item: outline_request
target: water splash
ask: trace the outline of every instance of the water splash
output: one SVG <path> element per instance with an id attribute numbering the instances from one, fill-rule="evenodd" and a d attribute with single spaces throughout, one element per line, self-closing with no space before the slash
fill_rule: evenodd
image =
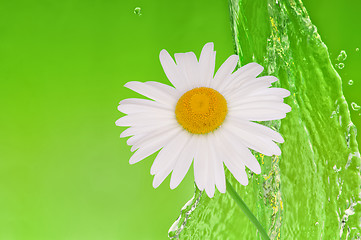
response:
<path id="1" fill-rule="evenodd" d="M 201 196 L 202 196 L 202 192 L 198 190 L 198 188 L 197 187 L 194 195 L 192 199 L 187 202 L 181 210 L 180 216 L 177 219 L 170 228 L 168 232 L 168 237 L 171 239 L 178 239 L 180 234 L 186 225 L 188 219 L 191 214 L 197 206 L 199 204 Z"/>
<path id="2" fill-rule="evenodd" d="M 349 216 L 351 216 L 355 214 L 355 208 L 357 204 L 361 203 L 360 201 L 354 202 L 356 200 L 351 199 L 349 204 L 347 200 L 347 205 L 349 205 L 349 207 L 345 210 L 341 220 L 340 229 L 340 231 L 339 235 L 340 239 L 342 239 L 343 231 L 345 228 L 347 222 L 349 218 Z M 347 240 L 351 233 L 351 229 L 350 226 L 347 226 L 347 230 L 345 240 L 346 238 Z"/>
<path id="3" fill-rule="evenodd" d="M 262 175 L 248 174 L 250 178 L 249 185 L 245 187 L 237 183 L 227 170 L 226 176 L 268 232 L 271 239 L 359 239 L 361 235 L 361 228 L 359 224 L 361 217 L 361 204 L 351 206 L 350 199 L 355 203 L 360 201 L 360 156 L 356 139 L 356 127 L 351 123 L 348 105 L 342 93 L 342 82 L 331 62 L 327 48 L 311 21 L 305 8 L 300 0 L 230 0 L 231 23 L 235 42 L 235 51 L 240 57 L 240 65 L 255 61 L 265 67 L 265 75 L 272 74 L 281 80 L 274 85 L 291 90 L 291 96 L 284 101 L 292 107 L 291 113 L 282 121 L 272 121 L 265 124 L 281 132 L 286 141 L 281 145 L 282 153 L 281 157 L 269 157 L 255 154 L 262 167 Z M 261 239 L 256 230 L 228 195 L 217 193 L 211 200 L 205 195 L 201 196 L 198 205 L 190 214 L 187 221 L 178 234 L 181 239 Z"/>

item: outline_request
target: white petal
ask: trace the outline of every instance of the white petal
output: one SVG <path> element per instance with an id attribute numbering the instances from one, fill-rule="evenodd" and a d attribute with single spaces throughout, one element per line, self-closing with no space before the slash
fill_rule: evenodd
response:
<path id="1" fill-rule="evenodd" d="M 214 165 L 213 156 L 211 156 L 210 151 L 210 147 L 211 147 L 210 143 L 212 136 L 211 134 L 207 134 L 209 135 L 205 136 L 205 147 L 207 150 L 207 158 L 205 158 L 207 161 L 207 168 L 203 170 L 205 170 L 205 190 L 208 196 L 208 197 L 212 198 L 214 196 L 215 190 L 215 180 Z"/>
<path id="2" fill-rule="evenodd" d="M 176 65 L 171 57 L 168 52 L 164 49 L 160 52 L 160 61 L 166 75 L 169 80 L 175 88 L 179 90 L 183 90 L 186 89 L 186 83 L 184 82 L 184 78 L 183 74 L 179 71 Z"/>
<path id="3" fill-rule="evenodd" d="M 134 136 L 138 137 L 137 138 L 131 140 L 133 141 L 129 142 L 132 138 L 128 139 L 128 145 L 133 145 L 131 151 L 133 151 L 141 147 L 147 146 L 148 143 L 149 145 L 152 141 L 156 141 L 157 138 L 162 138 L 165 136 L 167 136 L 169 131 L 176 130 L 180 129 L 180 127 L 175 125 L 165 125 L 161 128 L 155 129 L 153 131 L 149 132 L 150 131 L 140 133 Z"/>
<path id="4" fill-rule="evenodd" d="M 207 169 L 208 153 L 207 145 L 205 143 L 205 137 L 203 136 L 197 136 L 196 139 L 197 150 L 194 159 L 194 176 L 196 184 L 199 189 L 199 190 L 203 191 L 206 185 L 206 173 Z"/>
<path id="5" fill-rule="evenodd" d="M 219 85 L 223 81 L 224 81 L 231 75 L 237 64 L 239 59 L 238 55 L 231 55 L 221 66 L 216 73 L 214 78 L 211 83 L 211 86 L 217 89 Z"/>
<path id="6" fill-rule="evenodd" d="M 115 122 L 116 125 L 119 126 L 124 126 L 124 127 L 128 126 L 132 126 L 132 122 L 130 120 L 128 116 L 123 116 L 125 117 L 122 117 Z"/>
<path id="7" fill-rule="evenodd" d="M 142 134 L 140 134 L 130 137 L 127 141 L 127 145 L 131 146 L 135 144 L 134 143 L 140 140 L 146 136 L 143 132 Z"/>
<path id="8" fill-rule="evenodd" d="M 271 109 L 264 110 L 260 111 L 257 109 L 248 109 L 246 110 L 229 112 L 229 116 L 233 116 L 238 117 L 242 119 L 253 121 L 265 121 L 281 119 L 286 117 L 286 113 L 277 110 Z"/>
<path id="9" fill-rule="evenodd" d="M 280 143 L 284 142 L 283 136 L 282 138 L 281 134 L 276 131 L 275 131 L 270 128 L 263 125 L 248 121 L 233 117 L 234 118 L 229 118 L 228 120 L 238 127 L 241 128 L 250 133 L 253 133 L 257 135 L 265 138 L 269 138 Z"/>
<path id="10" fill-rule="evenodd" d="M 264 96 L 260 95 L 261 96 L 240 96 L 227 100 L 227 103 L 229 107 L 232 107 L 240 104 L 244 104 L 262 101 L 275 102 L 283 102 L 283 98 L 278 96 L 268 95 Z"/>
<path id="11" fill-rule="evenodd" d="M 181 151 L 184 147 L 186 145 L 181 145 L 184 143 L 185 144 L 186 142 L 189 138 L 188 134 L 187 134 L 182 130 L 176 137 L 166 144 L 155 159 L 152 165 L 150 172 L 152 175 L 156 174 L 156 173 L 170 162 L 170 161 L 166 159 L 170 157 L 167 155 L 176 155 L 176 153 Z"/>
<path id="12" fill-rule="evenodd" d="M 169 96 L 175 96 L 173 97 L 178 98 L 181 93 L 175 89 L 175 88 L 165 84 L 159 82 L 153 81 L 149 81 L 144 83 L 155 87 L 156 87 L 164 93 L 171 95 Z"/>
<path id="13" fill-rule="evenodd" d="M 193 134 L 184 149 L 182 154 L 181 155 L 178 159 L 175 166 L 174 165 L 174 170 L 173 170 L 170 182 L 170 188 L 173 189 L 177 187 L 183 179 L 188 171 L 191 164 L 193 160 L 195 153 L 196 149 L 195 140 L 195 138 Z"/>
<path id="14" fill-rule="evenodd" d="M 249 63 L 243 66 L 239 69 L 240 71 L 239 75 L 243 75 L 252 76 L 256 77 L 257 76 L 264 70 L 264 67 L 257 63 L 253 62 L 251 63 Z"/>
<path id="15" fill-rule="evenodd" d="M 176 122 L 175 114 L 173 114 L 169 112 L 153 111 L 154 112 L 148 112 L 136 113 L 124 116 L 119 119 L 115 122 L 117 126 L 150 126 L 150 125 L 162 123 L 163 124 L 171 124 L 175 122 Z"/>
<path id="16" fill-rule="evenodd" d="M 175 127 L 180 126 L 175 122 L 177 121 L 174 121 L 169 124 L 164 124 L 164 122 L 162 121 L 157 121 L 150 125 L 139 125 L 131 127 L 125 130 L 121 133 L 120 138 L 127 137 L 134 135 L 149 133 L 153 133 L 155 131 L 161 130 L 165 128 L 171 127 L 171 126 Z"/>
<path id="17" fill-rule="evenodd" d="M 259 80 L 266 81 L 272 83 L 278 81 L 279 79 L 273 76 L 264 76 L 256 78 Z"/>
<path id="18" fill-rule="evenodd" d="M 214 166 L 215 183 L 218 189 L 221 193 L 225 193 L 226 189 L 225 174 L 224 175 L 223 160 L 222 162 L 223 156 L 220 157 L 219 155 L 222 155 L 222 151 L 220 151 L 219 146 L 218 148 L 216 137 L 217 139 L 217 134 L 215 133 L 211 133 L 212 135 L 212 139 L 210 139 L 210 159 Z"/>
<path id="19" fill-rule="evenodd" d="M 126 129 L 120 134 L 120 138 L 123 138 L 136 135 L 141 134 L 142 134 L 146 131 L 142 129 L 149 129 L 146 127 L 140 128 L 134 127 L 130 127 Z"/>
<path id="20" fill-rule="evenodd" d="M 131 128 L 128 128 L 125 130 L 120 134 L 120 138 L 123 138 L 135 135 L 136 133 L 135 134 L 135 129 L 133 127 L 129 127 Z"/>
<path id="21" fill-rule="evenodd" d="M 214 178 L 213 173 L 214 175 L 213 168 L 212 168 L 208 171 L 209 173 L 209 177 L 213 177 L 207 181 L 206 184 L 205 190 L 209 198 L 213 198 L 215 191 L 215 187 Z M 211 176 L 210 174 L 211 172 L 212 174 Z"/>
<path id="22" fill-rule="evenodd" d="M 243 164 L 242 166 L 236 165 L 236 161 L 238 161 L 234 158 L 230 158 L 224 161 L 224 162 L 226 166 L 239 183 L 245 186 L 248 185 L 249 182 L 247 174 L 245 170 L 245 166 Z"/>
<path id="23" fill-rule="evenodd" d="M 260 95 L 265 96 L 269 95 L 278 96 L 284 98 L 289 96 L 290 95 L 290 91 L 286 89 L 280 88 L 266 88 L 268 89 L 259 90 L 261 91 L 254 92 L 251 94 L 249 95 L 252 96 Z"/>
<path id="24" fill-rule="evenodd" d="M 255 77 L 257 76 L 255 75 L 251 75 L 251 76 L 244 74 L 237 76 L 236 79 L 233 80 L 229 86 L 230 87 L 233 89 L 234 88 L 239 88 L 243 89 L 249 86 L 259 82 L 263 82 L 263 84 L 267 86 L 271 86 L 271 82 L 272 83 L 279 80 L 276 77 L 272 76 Z"/>
<path id="25" fill-rule="evenodd" d="M 234 125 L 230 122 L 227 122 L 227 124 L 224 124 L 223 127 L 227 133 L 227 137 L 234 140 L 234 141 L 239 142 L 243 145 L 256 151 L 268 156 L 276 155 L 280 155 L 281 152 L 278 146 L 273 141 L 262 138 L 254 134 L 252 134 Z M 247 163 L 246 166 L 248 166 Z"/>
<path id="26" fill-rule="evenodd" d="M 248 80 L 246 79 L 253 79 L 257 77 L 263 70 L 264 68 L 260 65 L 256 63 L 250 63 L 244 66 L 243 66 L 237 70 L 230 76 L 219 86 L 219 90 L 222 91 L 228 89 L 232 89 L 236 87 L 234 86 L 238 86 L 243 82 Z"/>
<path id="27" fill-rule="evenodd" d="M 283 113 L 287 113 L 291 111 L 291 107 L 288 105 L 284 103 L 278 102 L 270 102 L 265 101 L 263 102 L 255 102 L 243 104 L 240 104 L 236 106 L 231 107 L 229 108 L 235 111 L 241 111 L 249 109 L 253 110 L 257 109 L 257 110 L 261 111 L 269 109 L 277 110 L 283 112 Z"/>
<path id="28" fill-rule="evenodd" d="M 243 185 L 247 185 L 248 183 L 248 179 L 247 175 L 245 171 L 245 166 L 243 162 L 240 159 L 244 158 L 244 156 L 241 156 L 236 153 L 227 141 L 223 141 L 223 136 L 222 130 L 219 131 L 217 131 L 216 136 L 217 134 L 216 142 L 219 149 L 219 156 L 220 154 L 223 160 L 223 161 L 232 174 L 237 180 L 237 181 Z"/>
<path id="29" fill-rule="evenodd" d="M 214 45 L 211 41 L 210 43 L 205 44 L 205 45 L 202 50 L 199 61 L 200 71 L 200 86 L 209 86 L 210 82 L 213 78 L 215 66 L 215 52 L 213 51 Z"/>
<path id="30" fill-rule="evenodd" d="M 229 146 L 238 155 L 240 159 L 249 169 L 258 174 L 261 170 L 260 165 L 256 159 L 250 151 L 243 143 L 243 138 L 242 140 L 238 134 L 237 136 L 234 132 L 230 132 L 229 129 L 224 128 L 223 127 L 224 131 L 222 131 L 220 135 L 223 139 L 224 145 L 229 145 Z"/>
<path id="31" fill-rule="evenodd" d="M 148 146 L 145 148 L 137 150 L 132 156 L 129 161 L 130 164 L 134 164 L 140 161 L 149 156 L 160 149 L 163 146 L 155 145 L 151 145 L 153 146 Z"/>
<path id="32" fill-rule="evenodd" d="M 244 89 L 250 88 L 250 89 L 255 88 L 254 85 L 255 85 L 257 90 L 258 89 L 261 88 L 256 86 L 267 86 L 267 87 L 272 86 L 271 81 L 266 81 L 261 78 L 252 78 L 254 77 L 250 78 L 246 81 L 244 81 L 240 82 L 239 86 L 239 91 L 245 91 Z M 235 84 L 234 87 L 236 87 Z M 246 92 L 248 92 L 247 90 Z M 252 85 L 252 88 L 251 87 Z"/>
<path id="33" fill-rule="evenodd" d="M 149 84 L 142 83 L 142 82 L 133 81 L 125 84 L 124 86 L 136 92 L 163 104 L 167 105 L 171 104 L 171 107 L 177 100 L 177 99 L 169 94 L 164 93 L 159 87 L 153 86 Z"/>
<path id="34" fill-rule="evenodd" d="M 196 57 L 194 53 L 192 52 L 188 52 L 186 53 L 179 53 L 175 54 L 175 57 L 177 64 L 179 68 L 183 73 L 186 77 L 187 87 L 186 91 L 187 90 L 193 89 L 197 85 L 197 81 L 199 83 L 200 74 L 199 71 L 199 65 Z"/>
<path id="35" fill-rule="evenodd" d="M 179 134 L 173 139 L 160 151 L 153 164 L 151 168 L 151 174 L 155 176 L 153 182 L 153 188 L 157 188 L 171 172 L 179 156 L 183 151 L 186 144 L 189 139 L 189 135 L 183 131 Z"/>
<path id="36" fill-rule="evenodd" d="M 240 96 L 244 97 L 252 94 L 253 93 L 263 90 L 264 90 L 271 86 L 271 83 L 270 83 L 266 81 L 258 81 L 257 79 L 253 79 L 248 81 L 246 86 L 243 86 L 240 82 L 240 85 L 235 85 L 230 88 L 226 91 L 224 91 L 224 94 L 229 96 L 231 99 L 235 94 L 238 98 Z"/>
<path id="37" fill-rule="evenodd" d="M 133 164 L 142 160 L 160 149 L 171 139 L 179 133 L 180 129 L 175 129 L 171 131 L 170 131 L 166 134 L 154 140 L 145 146 L 137 150 L 132 156 L 129 161 L 130 164 Z"/>
<path id="38" fill-rule="evenodd" d="M 120 102 L 118 108 L 119 111 L 124 113 L 127 114 L 143 112 L 148 111 L 160 111 L 173 112 L 173 109 L 171 105 L 165 105 L 151 100 L 134 98 L 128 98 L 130 99 L 125 99 Z"/>

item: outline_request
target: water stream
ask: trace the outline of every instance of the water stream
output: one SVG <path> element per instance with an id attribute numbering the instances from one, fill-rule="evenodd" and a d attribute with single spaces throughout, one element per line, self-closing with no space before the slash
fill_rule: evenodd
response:
<path id="1" fill-rule="evenodd" d="M 234 35 L 235 51 L 240 57 L 240 65 L 255 61 L 265 67 L 264 75 L 277 76 L 280 80 L 276 85 L 290 90 L 292 95 L 284 101 L 292 107 L 292 111 L 281 121 L 271 121 L 264 124 L 281 132 L 286 141 L 281 145 L 282 155 L 278 157 L 269 157 L 254 153 L 262 166 L 262 172 L 259 176 L 249 172 L 250 182 L 248 186 L 242 186 L 236 182 L 231 174 L 227 171 L 226 176 L 257 217 L 273 239 L 361 239 L 360 156 L 356 139 L 356 129 L 351 120 L 347 103 L 343 95 L 341 79 L 331 62 L 327 48 L 311 21 L 305 8 L 300 0 L 229 0 L 231 24 Z M 237 207 L 228 194 L 217 193 L 213 200 L 196 190 L 195 196 L 183 209 L 179 218 L 173 225 L 169 233 L 170 238 L 189 239 L 260 239 L 256 229 Z"/>

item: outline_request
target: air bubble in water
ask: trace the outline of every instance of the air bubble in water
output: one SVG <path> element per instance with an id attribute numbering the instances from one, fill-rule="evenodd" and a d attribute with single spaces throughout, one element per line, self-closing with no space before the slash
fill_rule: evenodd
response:
<path id="1" fill-rule="evenodd" d="M 134 14 L 139 15 L 137 16 L 141 16 L 142 15 L 141 10 L 141 8 L 140 7 L 136 7 L 134 10 Z"/>
<path id="2" fill-rule="evenodd" d="M 349 80 L 348 83 L 348 85 L 353 85 L 354 81 L 353 83 L 353 80 Z"/>
<path id="3" fill-rule="evenodd" d="M 346 52 L 343 50 L 341 50 L 341 51 L 337 58 L 337 61 L 342 61 L 346 60 L 347 56 Z"/>
<path id="4" fill-rule="evenodd" d="M 361 106 L 360 106 L 354 102 L 353 103 L 352 101 L 351 106 L 354 111 L 359 111 L 361 108 Z"/>
<path id="5" fill-rule="evenodd" d="M 343 69 L 345 66 L 345 64 L 343 63 L 338 63 L 340 64 L 336 64 L 336 67 L 339 69 Z"/>

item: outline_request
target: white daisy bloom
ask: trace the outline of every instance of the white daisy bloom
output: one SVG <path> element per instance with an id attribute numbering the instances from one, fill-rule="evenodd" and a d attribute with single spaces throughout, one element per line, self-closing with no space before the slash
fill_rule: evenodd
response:
<path id="1" fill-rule="evenodd" d="M 271 76 L 256 77 L 263 71 L 263 67 L 256 63 L 250 63 L 233 72 L 239 59 L 237 55 L 230 56 L 222 65 L 214 76 L 215 64 L 215 53 L 213 43 L 208 43 L 203 47 L 199 60 L 193 52 L 175 54 L 175 62 L 166 50 L 160 51 L 160 61 L 166 75 L 173 86 L 151 81 L 143 83 L 134 81 L 126 83 L 124 86 L 152 100 L 134 98 L 122 100 L 118 109 L 127 115 L 116 121 L 116 125 L 130 127 L 121 133 L 121 137 L 130 137 L 127 142 L 135 152 L 130 159 L 130 165 L 138 162 L 152 154 L 159 151 L 151 168 L 151 173 L 154 177 L 153 185 L 156 189 L 172 171 L 170 186 L 172 190 L 180 184 L 194 160 L 194 177 L 197 187 L 201 190 L 205 190 L 209 197 L 213 197 L 215 192 L 215 185 L 221 193 L 225 193 L 226 187 L 223 163 L 243 186 L 249 184 L 245 166 L 258 175 L 262 172 L 260 165 L 249 148 L 268 156 L 281 155 L 281 150 L 275 142 L 285 142 L 278 132 L 252 121 L 266 121 L 284 118 L 291 109 L 289 105 L 283 103 L 283 99 L 291 94 L 288 90 L 281 88 L 270 88 L 272 83 L 279 80 L 275 77 Z"/>

